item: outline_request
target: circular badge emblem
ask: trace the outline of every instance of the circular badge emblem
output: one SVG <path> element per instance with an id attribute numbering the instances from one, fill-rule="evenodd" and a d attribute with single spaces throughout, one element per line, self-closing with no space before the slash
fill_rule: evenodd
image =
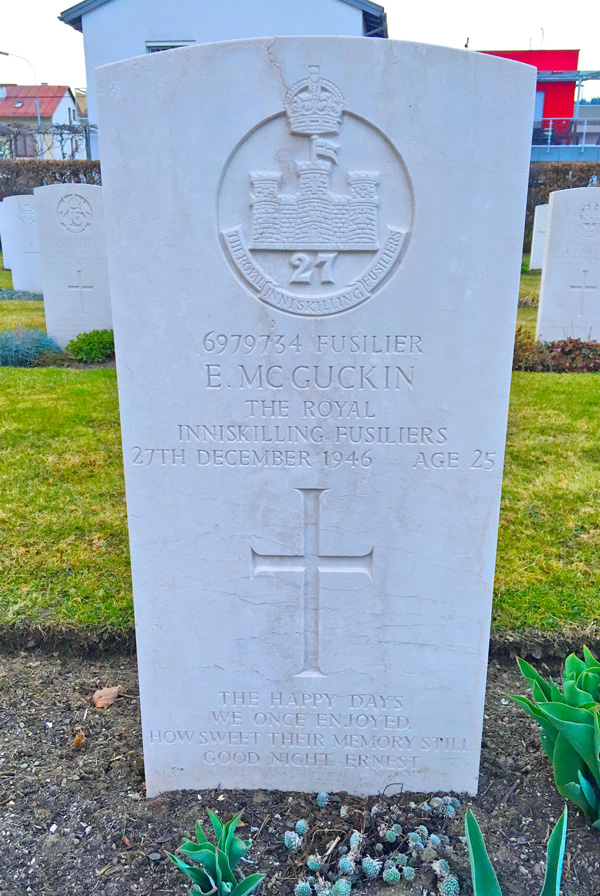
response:
<path id="1" fill-rule="evenodd" d="M 57 212 L 58 220 L 62 227 L 72 233 L 81 233 L 89 227 L 92 221 L 93 213 L 90 203 L 82 196 L 78 194 L 67 194 L 59 200 L 57 207 Z"/>
<path id="2" fill-rule="evenodd" d="M 346 311 L 371 298 L 385 285 L 400 263 L 408 243 L 413 221 L 413 190 L 404 162 L 390 140 L 368 121 L 344 109 L 344 96 L 337 85 L 321 76 L 318 66 L 309 66 L 309 76 L 293 85 L 284 97 L 284 111 L 263 122 L 246 135 L 230 155 L 223 172 L 218 197 L 218 224 L 225 255 L 237 277 L 256 298 L 284 312 L 308 316 L 324 316 Z"/>
<path id="3" fill-rule="evenodd" d="M 584 204 L 579 213 L 575 222 L 575 226 L 578 232 L 586 237 L 596 237 L 600 235 L 600 200 Z"/>
<path id="4" fill-rule="evenodd" d="M 33 224 L 36 220 L 36 215 L 34 207 L 30 204 L 25 204 L 20 207 L 19 214 L 20 218 L 23 222 L 27 224 Z"/>

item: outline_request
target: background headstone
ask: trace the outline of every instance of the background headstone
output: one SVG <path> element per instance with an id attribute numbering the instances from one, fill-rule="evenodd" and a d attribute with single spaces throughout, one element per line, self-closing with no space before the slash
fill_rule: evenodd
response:
<path id="1" fill-rule="evenodd" d="M 536 270 L 542 268 L 548 211 L 548 205 L 535 206 L 530 257 L 529 270 Z"/>
<path id="2" fill-rule="evenodd" d="M 9 255 L 14 289 L 38 293 L 42 292 L 41 272 L 35 200 L 34 195 L 18 195 L 6 197 L 3 201 L 7 209 L 6 215 L 8 223 Z"/>
<path id="3" fill-rule="evenodd" d="M 600 341 L 600 190 L 596 186 L 552 192 L 550 198 L 537 323 L 536 339 L 543 341 L 549 341 L 575 338 Z"/>
<path id="4" fill-rule="evenodd" d="M 112 329 L 112 323 L 101 186 L 68 183 L 51 185 L 34 189 L 38 213 L 41 261 L 47 333 L 63 347 L 78 334 L 98 329 Z"/>
<path id="5" fill-rule="evenodd" d="M 477 790 L 496 540 L 516 310 L 524 214 L 536 71 L 500 58 L 417 44 L 348 38 L 280 38 L 199 46 L 117 64 L 98 70 L 105 207 L 118 364 L 148 792 L 217 786 L 375 793 L 394 783 L 419 790 Z"/>
<path id="6" fill-rule="evenodd" d="M 10 269 L 10 250 L 11 228 L 12 211 L 9 203 L 2 201 L 0 204 L 0 237 L 2 248 L 3 265 L 5 269 Z"/>

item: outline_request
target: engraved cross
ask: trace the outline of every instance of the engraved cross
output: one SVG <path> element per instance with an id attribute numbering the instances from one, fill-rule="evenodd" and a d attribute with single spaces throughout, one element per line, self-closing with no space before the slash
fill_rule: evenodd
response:
<path id="1" fill-rule="evenodd" d="M 570 287 L 570 292 L 580 292 L 580 305 L 578 315 L 579 317 L 583 316 L 586 296 L 586 291 L 595 292 L 597 289 L 597 285 L 591 286 L 587 284 L 588 269 L 582 270 L 583 282 L 580 286 L 572 285 Z"/>
<path id="2" fill-rule="evenodd" d="M 73 290 L 78 292 L 81 305 L 81 313 L 85 315 L 84 295 L 84 291 L 89 290 L 90 292 L 94 289 L 93 285 L 86 286 L 82 284 L 82 274 L 81 270 L 77 270 L 78 278 L 78 283 L 74 285 L 68 285 L 68 290 Z"/>
<path id="3" fill-rule="evenodd" d="M 297 555 L 274 554 L 261 554 L 251 548 L 253 567 L 253 575 L 264 573 L 281 572 L 304 572 L 303 593 L 303 667 L 297 676 L 312 677 L 321 676 L 319 635 L 320 621 L 320 577 L 322 573 L 363 573 L 371 578 L 373 557 L 373 547 L 368 553 L 361 555 L 323 555 L 320 550 L 320 510 L 321 496 L 327 489 L 295 489 L 301 494 L 303 502 L 303 551 Z"/>

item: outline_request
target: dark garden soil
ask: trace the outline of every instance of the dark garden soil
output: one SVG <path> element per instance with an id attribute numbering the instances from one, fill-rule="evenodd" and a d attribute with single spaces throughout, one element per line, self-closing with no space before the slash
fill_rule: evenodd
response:
<path id="1" fill-rule="evenodd" d="M 513 666 L 494 659 L 490 664 L 479 796 L 472 800 L 463 797 L 455 820 L 440 818 L 421 808 L 424 798 L 410 793 L 362 800 L 337 794 L 323 810 L 317 806 L 314 794 L 255 791 L 213 791 L 173 793 L 151 800 L 145 799 L 135 659 L 122 655 L 80 659 L 35 651 L 0 655 L 0 896 L 123 896 L 148 894 L 182 896 L 189 891 L 182 874 L 167 859 L 210 808 L 226 819 L 243 808 L 243 836 L 255 839 L 244 873 L 260 870 L 268 875 L 257 893 L 292 896 L 295 882 L 306 875 L 306 854 L 323 851 L 333 838 L 347 839 L 352 829 L 365 827 L 364 810 L 370 809 L 372 831 L 393 804 L 405 833 L 422 823 L 432 832 L 449 835 L 452 852 L 444 851 L 463 893 L 471 894 L 466 849 L 459 838 L 463 835 L 463 809 L 471 804 L 483 830 L 505 896 L 538 896 L 542 886 L 546 840 L 563 807 L 533 723 L 505 697 L 512 693 L 525 693 L 524 682 Z M 593 830 L 574 807 L 570 807 L 563 896 L 600 896 L 600 833 Z M 438 894 L 432 864 L 437 855 L 424 855 L 413 863 L 418 874 L 412 885 L 389 887 L 380 880 L 355 883 L 353 894 Z M 117 685 L 125 695 L 105 710 L 94 709 L 88 700 L 98 688 Z M 302 851 L 288 853 L 282 837 L 302 817 L 309 824 Z M 348 806 L 346 819 L 340 817 L 340 805 Z"/>

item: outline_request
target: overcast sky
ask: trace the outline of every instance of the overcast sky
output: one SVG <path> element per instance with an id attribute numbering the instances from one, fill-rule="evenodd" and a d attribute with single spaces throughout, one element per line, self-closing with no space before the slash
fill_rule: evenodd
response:
<path id="1" fill-rule="evenodd" d="M 600 70 L 600 0 L 579 0 L 571 7 L 553 0 L 461 0 L 389 0 L 383 3 L 388 13 L 390 37 L 464 48 L 468 37 L 470 49 L 581 49 L 580 69 Z M 82 35 L 57 20 L 58 14 L 70 5 L 64 0 L 4 0 L 0 22 L 0 50 L 25 56 L 34 67 L 38 81 L 80 87 L 86 86 Z M 15 58 L 0 56 L 0 82 L 31 83 L 31 70 L 25 62 Z M 589 85 L 585 95 L 600 95 L 600 81 Z M 147 0 L 162 3 L 166 0 Z"/>

